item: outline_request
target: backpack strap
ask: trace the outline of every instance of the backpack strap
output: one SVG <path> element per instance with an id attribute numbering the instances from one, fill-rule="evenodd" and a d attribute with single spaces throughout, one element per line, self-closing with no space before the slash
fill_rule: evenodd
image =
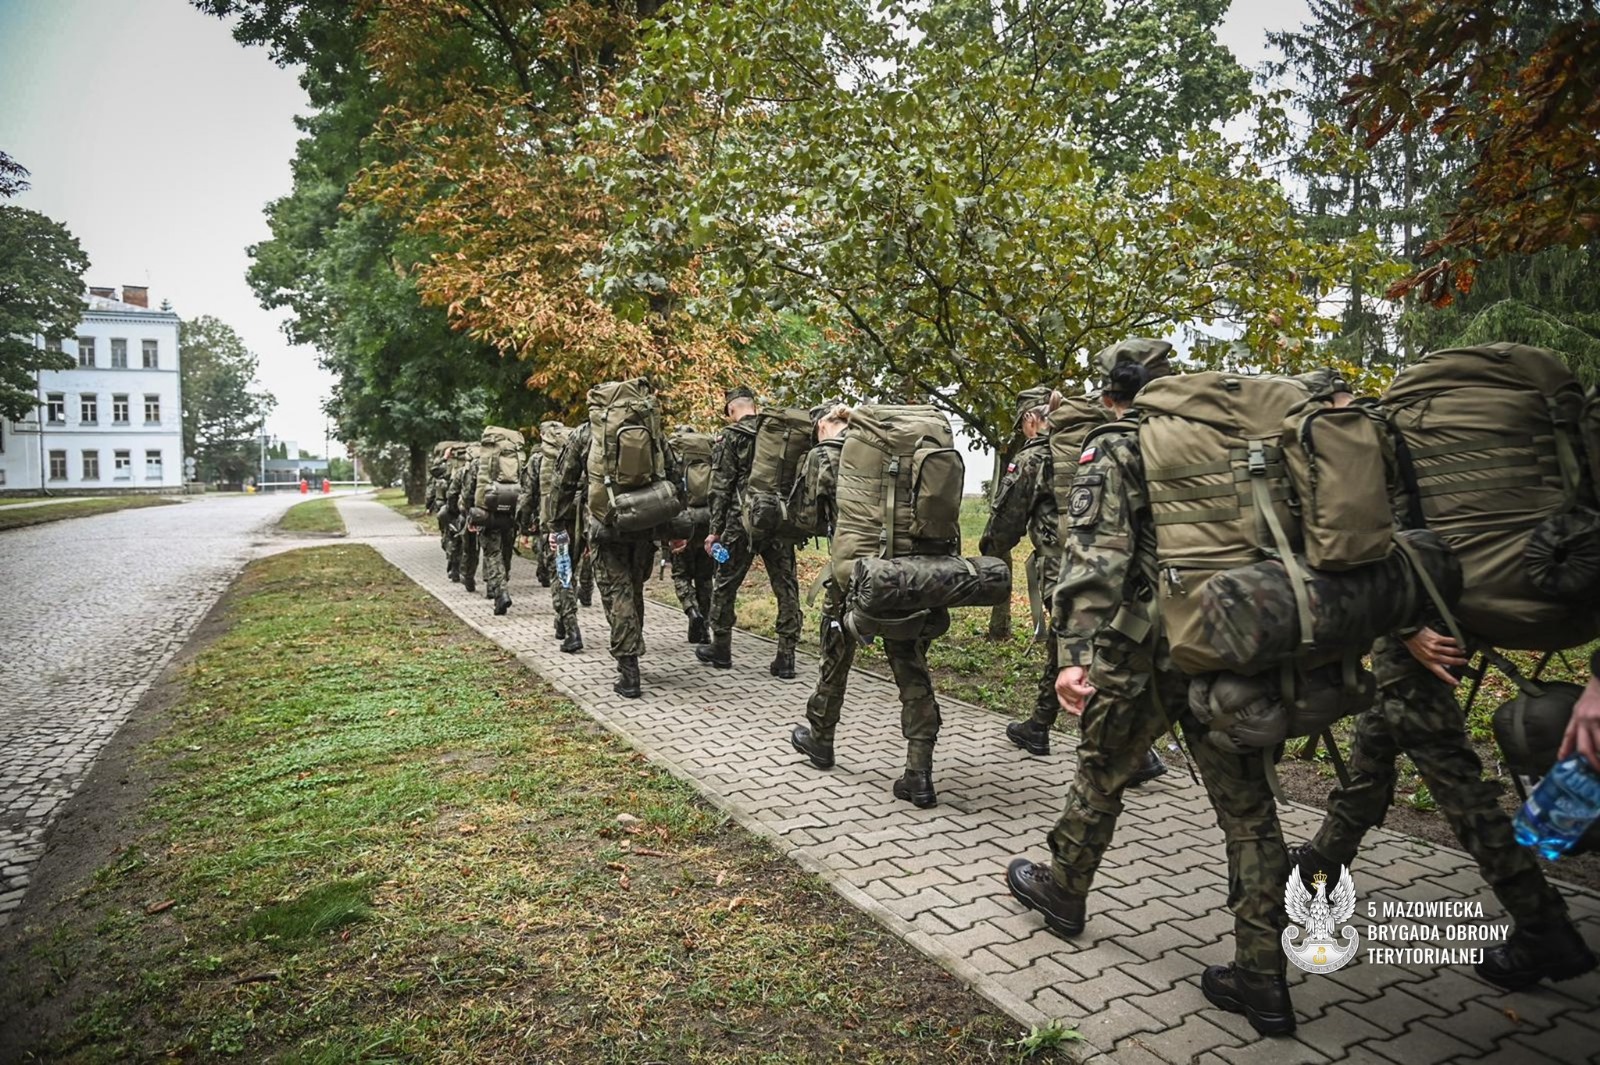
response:
<path id="1" fill-rule="evenodd" d="M 885 468 L 884 503 L 879 539 L 879 556 L 883 558 L 893 558 L 894 545 L 895 505 L 896 501 L 898 475 L 900 471 L 900 455 L 893 455 Z"/>
<path id="2" fill-rule="evenodd" d="M 1266 479 L 1268 463 L 1264 442 L 1260 440 L 1249 440 L 1248 445 L 1248 473 L 1258 520 L 1264 522 L 1281 561 L 1288 573 L 1295 602 L 1300 626 L 1300 644 L 1303 649 L 1309 649 L 1314 642 L 1314 623 L 1306 584 L 1308 576 L 1293 553 L 1291 545 L 1276 511 Z"/>

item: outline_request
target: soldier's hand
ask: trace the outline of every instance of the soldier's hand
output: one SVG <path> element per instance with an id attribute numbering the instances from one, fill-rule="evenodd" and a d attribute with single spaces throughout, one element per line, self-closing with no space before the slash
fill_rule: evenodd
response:
<path id="1" fill-rule="evenodd" d="M 1096 690 L 1087 680 L 1085 668 L 1080 666 L 1069 666 L 1062 669 L 1058 675 L 1055 687 L 1059 702 L 1062 708 L 1075 716 L 1081 715 L 1088 699 Z"/>
<path id="2" fill-rule="evenodd" d="M 712 534 L 705 537 L 704 546 L 705 553 L 709 556 L 713 556 L 713 548 L 715 544 L 719 542 L 720 538 L 717 534 Z"/>
<path id="3" fill-rule="evenodd" d="M 1558 763 L 1575 754 L 1583 756 L 1596 771 L 1600 773 L 1600 678 L 1591 678 L 1575 705 L 1557 759 Z"/>
<path id="4" fill-rule="evenodd" d="M 523 550 L 532 550 L 532 540 L 531 536 L 525 534 L 520 538 L 519 545 Z"/>
<path id="5" fill-rule="evenodd" d="M 672 554 L 680 554 L 688 547 L 688 539 L 676 539 L 669 542 L 669 549 Z"/>
<path id="6" fill-rule="evenodd" d="M 1466 651 L 1452 637 L 1444 635 L 1429 627 L 1425 626 L 1404 640 L 1405 645 L 1415 659 L 1443 682 L 1452 687 L 1460 684 L 1460 677 L 1451 669 L 1466 667 L 1469 663 Z"/>

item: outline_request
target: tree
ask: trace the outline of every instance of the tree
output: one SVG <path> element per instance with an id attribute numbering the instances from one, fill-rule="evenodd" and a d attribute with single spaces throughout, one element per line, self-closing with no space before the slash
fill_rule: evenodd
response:
<path id="1" fill-rule="evenodd" d="M 84 308 L 82 277 L 90 264 L 77 239 L 63 226 L 42 214 L 7 204 L 0 204 L 0 415 L 13 421 L 22 419 L 38 405 L 36 373 L 41 370 L 70 368 L 71 358 L 38 346 L 36 337 L 54 340 L 75 336 Z M 0 197 L 7 198 L 27 188 L 27 170 L 0 152 Z"/>
<path id="2" fill-rule="evenodd" d="M 209 315 L 180 323 L 179 341 L 185 454 L 195 458 L 199 479 L 240 482 L 256 468 L 259 457 L 259 438 L 268 414 L 276 403 L 275 397 L 262 391 L 255 379 L 259 361 L 231 326 Z"/>
<path id="3" fill-rule="evenodd" d="M 1423 301 L 1442 305 L 1471 290 L 1479 263 L 1505 254 L 1531 254 L 1550 247 L 1575 246 L 1600 238 L 1600 19 L 1591 0 L 1551 0 L 1535 5 L 1512 0 L 1357 0 L 1358 30 L 1371 57 L 1371 70 L 1351 77 L 1346 101 L 1351 126 L 1361 130 L 1370 146 L 1424 128 L 1471 154 L 1463 176 L 1463 196 L 1452 206 L 1443 229 L 1422 250 L 1432 261 L 1392 287 L 1396 296 L 1415 290 Z"/>

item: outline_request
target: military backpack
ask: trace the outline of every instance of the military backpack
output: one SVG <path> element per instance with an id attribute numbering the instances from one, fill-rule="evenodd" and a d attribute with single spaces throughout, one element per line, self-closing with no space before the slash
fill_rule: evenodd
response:
<path id="1" fill-rule="evenodd" d="M 1072 520 L 1067 505 L 1086 439 L 1090 432 L 1110 421 L 1110 413 L 1098 399 L 1084 396 L 1067 397 L 1046 419 L 1052 471 L 1052 488 L 1058 507 L 1058 542 L 1067 544 Z"/>
<path id="2" fill-rule="evenodd" d="M 667 446 L 656 395 L 645 379 L 603 383 L 590 390 L 588 400 L 591 437 L 587 468 L 589 480 L 588 505 L 591 518 L 607 531 L 634 535 L 671 522 L 684 508 L 678 487 L 667 478 Z"/>
<path id="3" fill-rule="evenodd" d="M 841 436 L 820 441 L 806 455 L 789 510 L 789 518 L 794 527 L 804 532 L 804 538 L 833 536 L 836 509 L 835 498 L 837 475 L 843 444 Z"/>
<path id="4" fill-rule="evenodd" d="M 680 466 L 687 523 L 694 526 L 704 525 L 709 522 L 709 508 L 713 471 L 715 435 L 698 431 L 686 426 L 678 426 L 673 430 L 668 442 Z"/>
<path id="5" fill-rule="evenodd" d="M 815 429 L 807 410 L 794 408 L 768 409 L 757 415 L 752 461 L 741 505 L 742 524 L 751 539 L 786 541 L 805 540 L 810 534 L 791 514 L 806 455 L 816 443 Z"/>
<path id="6" fill-rule="evenodd" d="M 491 426 L 485 428 L 478 444 L 476 487 L 474 493 L 474 507 L 484 512 L 484 524 L 491 528 L 511 527 L 521 494 L 521 468 L 524 439 L 520 430 Z"/>

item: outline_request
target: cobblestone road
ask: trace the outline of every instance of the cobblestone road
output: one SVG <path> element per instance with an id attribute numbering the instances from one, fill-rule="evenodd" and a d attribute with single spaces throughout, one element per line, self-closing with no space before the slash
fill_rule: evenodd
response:
<path id="1" fill-rule="evenodd" d="M 1006 859 L 1019 853 L 1044 858 L 1043 837 L 1058 811 L 1074 766 L 1070 741 L 1049 759 L 1028 759 L 1005 741 L 998 716 L 942 698 L 943 725 L 935 756 L 940 805 L 922 812 L 890 798 L 889 787 L 903 760 L 894 688 L 881 678 L 854 675 L 837 740 L 839 766 L 829 774 L 813 770 L 789 749 L 786 736 L 802 715 L 816 661 L 804 655 L 799 680 L 775 682 L 764 670 L 772 645 L 744 633 L 734 635 L 735 670 L 718 672 L 695 665 L 677 610 L 649 604 L 643 700 L 616 698 L 600 607 L 581 611 L 587 652 L 562 656 L 553 638 L 548 592 L 537 587 L 529 563 L 513 562 L 514 610 L 495 618 L 490 603 L 447 581 L 437 541 L 374 501 L 341 504 L 352 537 L 363 537 L 470 624 L 511 651 L 601 721 L 834 886 L 836 890 L 1025 1024 L 1058 1017 L 1080 1025 L 1085 1056 L 1097 1062 L 1288 1063 L 1342 1061 L 1415 1065 L 1478 1060 L 1503 1063 L 1600 1061 L 1600 977 L 1593 975 L 1555 987 L 1510 996 L 1477 979 L 1468 965 L 1355 963 L 1331 975 L 1290 976 L 1300 1027 L 1295 1038 L 1259 1041 L 1242 1018 L 1210 1008 L 1197 987 L 1202 966 L 1232 959 L 1223 844 L 1202 789 L 1177 772 L 1131 795 L 1099 878 L 1086 933 L 1070 945 L 1050 935 L 1010 898 L 1001 879 Z M 1358 894 L 1358 929 L 1367 944 L 1366 904 L 1476 898 L 1489 925 L 1505 919 L 1466 855 L 1405 836 L 1376 831 L 1353 872 Z M 1568 887 L 1574 913 L 1592 946 L 1600 946 L 1600 897 Z M 1320 819 L 1314 810 L 1290 806 L 1282 815 L 1290 840 L 1306 839 Z"/>
<path id="2" fill-rule="evenodd" d="M 297 496 L 200 499 L 180 505 L 133 509 L 0 533 L 0 736 L 0 923 L 4 923 L 25 892 L 31 868 L 42 853 L 44 831 L 84 777 L 91 763 L 243 564 L 261 548 L 278 546 L 269 526 Z"/>

